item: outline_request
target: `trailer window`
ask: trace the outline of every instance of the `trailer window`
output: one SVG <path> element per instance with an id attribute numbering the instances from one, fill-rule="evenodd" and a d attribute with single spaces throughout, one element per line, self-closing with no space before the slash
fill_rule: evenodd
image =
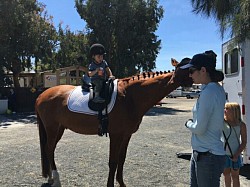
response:
<path id="1" fill-rule="evenodd" d="M 237 73 L 239 69 L 239 65 L 238 50 L 237 48 L 233 49 L 232 51 L 225 54 L 224 59 L 225 74 L 230 74 Z"/>

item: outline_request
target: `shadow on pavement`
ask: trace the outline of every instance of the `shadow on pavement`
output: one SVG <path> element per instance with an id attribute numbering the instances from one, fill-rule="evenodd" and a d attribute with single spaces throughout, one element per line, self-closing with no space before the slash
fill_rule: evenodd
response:
<path id="1" fill-rule="evenodd" d="M 168 108 L 159 106 L 155 106 L 151 108 L 145 115 L 146 116 L 153 116 L 168 115 L 174 115 L 179 112 L 189 112 L 190 114 L 190 110 L 180 110 L 173 108 Z"/>
<path id="2" fill-rule="evenodd" d="M 35 113 L 15 113 L 13 114 L 8 114 L 0 115 L 0 127 L 7 128 L 7 127 L 12 125 L 14 123 L 20 123 L 27 124 L 34 123 L 35 125 L 36 121 L 36 117 Z"/>
<path id="3" fill-rule="evenodd" d="M 40 186 L 43 187 L 50 187 L 52 186 L 48 183 L 44 183 Z"/>

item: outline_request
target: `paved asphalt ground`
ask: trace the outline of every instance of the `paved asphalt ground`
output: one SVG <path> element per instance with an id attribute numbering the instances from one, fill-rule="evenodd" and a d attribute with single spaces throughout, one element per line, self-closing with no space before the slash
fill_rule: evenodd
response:
<path id="1" fill-rule="evenodd" d="M 143 120 L 139 130 L 132 136 L 128 149 L 126 161 L 124 168 L 124 180 L 128 187 L 182 187 L 189 186 L 189 155 L 185 155 L 180 158 L 175 154 L 190 149 L 190 133 L 184 126 L 185 121 L 191 117 L 191 109 L 195 100 L 193 99 L 180 98 L 172 99 L 168 98 L 163 100 L 162 106 L 157 105 L 148 111 Z M 0 187 L 46 187 L 46 180 L 41 177 L 40 152 L 38 132 L 36 124 L 36 118 L 34 114 L 14 114 L 12 115 L 0 115 Z M 63 187 L 101 187 L 106 186 L 108 171 L 108 165 L 109 139 L 105 137 L 91 136 L 85 136 L 66 130 L 62 138 L 58 144 L 55 155 L 57 165 Z M 245 165 L 241 170 L 240 174 L 241 186 L 246 187 L 250 186 L 250 169 L 249 165 Z M 224 186 L 222 181 L 220 186 Z"/>

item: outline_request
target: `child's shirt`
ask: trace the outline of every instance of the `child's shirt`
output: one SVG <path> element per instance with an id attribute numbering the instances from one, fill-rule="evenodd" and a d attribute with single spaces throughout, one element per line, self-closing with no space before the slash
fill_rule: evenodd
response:
<path id="1" fill-rule="evenodd" d="M 106 69 L 108 66 L 107 62 L 104 60 L 102 62 L 98 64 L 93 61 L 91 62 L 88 69 L 90 70 L 88 71 L 93 71 L 97 69 L 98 68 L 102 68 L 102 72 L 101 76 L 99 73 L 94 74 L 91 78 L 91 80 L 101 79 L 105 79 L 103 80 L 107 79 L 107 74 Z"/>

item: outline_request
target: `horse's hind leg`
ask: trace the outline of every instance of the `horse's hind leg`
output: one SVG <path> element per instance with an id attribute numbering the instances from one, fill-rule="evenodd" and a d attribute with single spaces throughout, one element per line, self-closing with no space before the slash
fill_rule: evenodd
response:
<path id="1" fill-rule="evenodd" d="M 52 178 L 53 184 L 50 186 L 55 187 L 61 187 L 61 185 L 58 171 L 55 163 L 54 154 L 56 146 L 58 142 L 61 138 L 63 134 L 65 128 L 59 126 L 59 128 L 55 129 L 52 130 L 54 131 L 48 132 L 48 140 L 47 145 L 48 157 L 50 164 L 52 172 L 48 182 L 50 183 L 50 182 Z"/>

